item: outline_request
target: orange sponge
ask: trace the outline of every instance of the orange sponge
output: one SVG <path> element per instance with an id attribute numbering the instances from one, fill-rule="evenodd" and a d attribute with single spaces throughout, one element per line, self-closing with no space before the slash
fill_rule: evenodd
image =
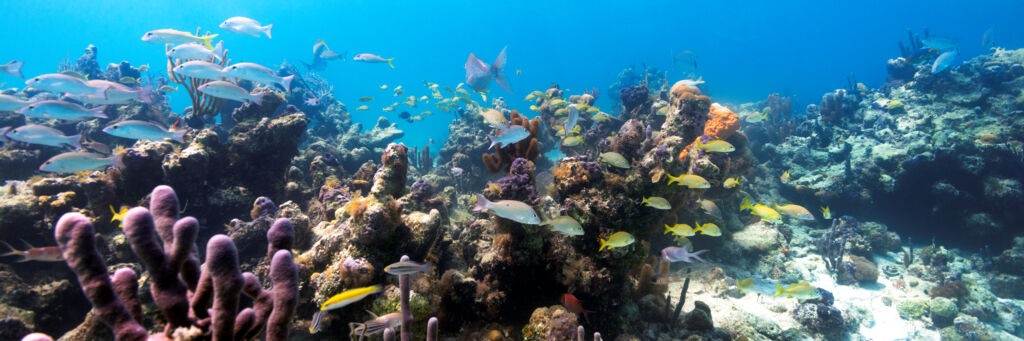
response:
<path id="1" fill-rule="evenodd" d="M 704 135 L 710 136 L 715 140 L 725 140 L 732 136 L 740 128 L 740 121 L 739 116 L 725 106 L 716 103 L 712 103 L 709 114 L 711 116 L 704 126 Z M 699 137 L 680 152 L 679 161 L 684 161 L 689 152 L 696 144 L 700 137 Z"/>

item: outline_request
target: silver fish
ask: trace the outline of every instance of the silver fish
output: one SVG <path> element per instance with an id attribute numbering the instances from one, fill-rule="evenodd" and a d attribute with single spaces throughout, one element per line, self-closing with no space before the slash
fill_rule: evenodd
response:
<path id="1" fill-rule="evenodd" d="M 492 65 L 488 65 L 472 53 L 469 56 L 465 64 L 466 76 L 466 84 L 478 92 L 485 91 L 492 77 L 498 85 L 510 93 L 512 93 L 512 89 L 503 73 L 507 59 L 506 55 L 507 45 L 499 54 L 495 61 Z"/>
<path id="2" fill-rule="evenodd" d="M 169 131 L 164 127 L 152 122 L 133 120 L 127 120 L 112 124 L 103 128 L 103 132 L 114 136 L 131 139 L 138 139 L 159 141 L 165 139 L 169 139 L 181 143 L 185 143 L 183 138 L 188 130 Z"/>
<path id="3" fill-rule="evenodd" d="M 564 126 L 565 132 L 565 136 L 570 136 L 573 129 L 576 126 L 579 115 L 579 111 L 576 107 L 576 104 L 573 104 L 568 107 L 569 115 Z"/>
<path id="4" fill-rule="evenodd" d="M 38 89 L 58 93 L 66 93 L 76 95 L 93 95 L 106 98 L 106 92 L 109 87 L 95 87 L 88 84 L 83 79 L 63 74 L 56 73 L 54 74 L 46 74 L 34 77 L 26 81 L 26 85 Z"/>
<path id="5" fill-rule="evenodd" d="M 90 80 L 85 83 L 94 86 L 105 86 L 109 87 L 106 93 L 106 97 L 91 95 L 68 95 L 68 97 L 82 102 L 86 104 L 103 105 L 114 105 L 127 104 L 134 99 L 145 103 L 152 104 L 152 96 L 153 88 L 151 84 L 140 88 L 134 89 L 119 83 L 99 79 L 97 80 Z"/>
<path id="6" fill-rule="evenodd" d="M 540 225 L 549 225 L 555 231 L 570 236 L 576 236 L 583 235 L 584 231 L 580 223 L 570 216 L 560 216 L 553 219 L 543 221 Z"/>
<path id="7" fill-rule="evenodd" d="M 11 76 L 20 78 L 24 78 L 23 74 L 21 73 L 21 69 L 25 63 L 17 60 L 12 60 L 6 64 L 0 65 L 0 73 L 6 74 Z"/>
<path id="8" fill-rule="evenodd" d="M 67 145 L 77 149 L 81 147 L 80 142 L 82 135 L 78 135 L 66 136 L 60 131 L 51 127 L 33 124 L 29 124 L 20 127 L 14 128 L 3 134 L 9 139 L 26 143 L 60 147 Z"/>
<path id="9" fill-rule="evenodd" d="M 121 155 L 107 156 L 101 154 L 86 152 L 68 152 L 54 156 L 43 163 L 38 169 L 48 172 L 55 172 L 70 173 L 82 171 L 94 170 L 111 166 L 118 168 L 122 168 L 125 166 L 121 162 Z"/>
<path id="10" fill-rule="evenodd" d="M 215 34 L 199 37 L 190 33 L 171 29 L 159 29 L 157 30 L 149 31 L 142 36 L 142 41 L 153 43 L 174 44 L 180 44 L 192 42 L 198 42 L 212 49 L 213 48 L 209 41 L 219 35 Z"/>
<path id="11" fill-rule="evenodd" d="M 0 111 L 17 111 L 33 102 L 29 100 L 22 100 L 17 97 L 9 95 L 0 94 Z"/>
<path id="12" fill-rule="evenodd" d="M 718 219 L 722 219 L 722 215 L 721 211 L 717 205 L 713 201 L 705 199 L 703 199 L 698 202 L 701 207 L 703 211 L 710 215 L 717 217 Z"/>
<path id="13" fill-rule="evenodd" d="M 242 102 L 248 100 L 260 105 L 264 94 L 260 93 L 249 93 L 244 89 L 232 83 L 224 81 L 212 81 L 201 85 L 198 89 L 199 91 L 214 97 Z"/>
<path id="14" fill-rule="evenodd" d="M 221 71 L 226 75 L 236 78 L 243 79 L 266 84 L 278 84 L 288 93 L 291 83 L 295 76 L 293 75 L 282 77 L 277 76 L 273 70 L 254 63 L 237 63 L 226 67 Z"/>
<path id="15" fill-rule="evenodd" d="M 174 59 L 187 60 L 209 60 L 212 58 L 218 62 L 221 60 L 223 53 L 223 41 L 220 41 L 212 50 L 204 46 L 194 42 L 181 44 L 170 49 L 166 52 L 166 55 Z"/>
<path id="16" fill-rule="evenodd" d="M 106 106 L 89 109 L 77 104 L 64 101 L 50 100 L 32 103 L 18 111 L 20 113 L 30 117 L 34 117 L 46 119 L 59 119 L 69 121 L 74 121 L 95 118 L 109 118 L 103 112 Z"/>
<path id="17" fill-rule="evenodd" d="M 402 261 L 385 266 L 385 272 L 392 275 L 408 275 L 422 272 L 423 273 L 429 272 L 432 267 L 432 263 L 418 263 L 411 261 Z"/>
<path id="18" fill-rule="evenodd" d="M 495 137 L 488 134 L 488 138 L 492 141 L 488 149 L 494 148 L 496 145 L 507 146 L 521 141 L 529 136 L 530 132 L 523 127 L 518 125 L 513 125 L 507 130 L 501 131 L 502 135 Z"/>
<path id="19" fill-rule="evenodd" d="M 669 262 L 676 262 L 681 261 L 691 263 L 695 259 L 701 262 L 705 262 L 699 255 L 710 250 L 701 250 L 693 252 L 686 247 L 667 247 L 661 250 L 661 258 Z"/>
<path id="20" fill-rule="evenodd" d="M 531 206 L 519 201 L 509 200 L 501 200 L 493 202 L 489 201 L 482 194 L 477 194 L 477 202 L 473 209 L 475 211 L 481 211 L 486 210 L 491 212 L 502 218 L 508 219 L 525 224 L 536 225 L 541 223 L 540 218 Z"/>
<path id="21" fill-rule="evenodd" d="M 400 326 L 402 321 L 401 311 L 376 317 L 375 315 L 373 320 L 367 321 L 361 324 L 350 324 L 351 336 L 360 336 L 360 337 L 379 334 L 388 328 L 395 328 Z"/>
<path id="22" fill-rule="evenodd" d="M 221 23 L 219 27 L 225 30 L 236 33 L 258 37 L 262 34 L 265 34 L 271 40 L 271 31 L 274 25 L 271 24 L 264 26 L 254 19 L 239 16 L 230 18 Z"/>
<path id="23" fill-rule="evenodd" d="M 223 66 L 203 60 L 193 60 L 181 64 L 173 68 L 172 71 L 177 74 L 187 77 L 199 79 L 219 80 L 227 77 L 223 72 Z"/>

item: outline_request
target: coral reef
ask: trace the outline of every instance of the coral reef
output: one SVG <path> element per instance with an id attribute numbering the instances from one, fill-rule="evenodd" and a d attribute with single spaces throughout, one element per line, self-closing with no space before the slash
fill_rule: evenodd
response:
<path id="1" fill-rule="evenodd" d="M 489 154 L 487 153 L 482 154 L 482 160 L 487 169 L 492 173 L 509 169 L 516 158 L 523 158 L 527 160 L 534 161 L 540 156 L 541 150 L 538 139 L 540 120 L 536 118 L 529 120 L 523 116 L 519 115 L 517 111 L 513 110 L 510 114 L 509 119 L 509 124 L 521 126 L 531 133 L 529 136 L 521 141 L 508 146 L 502 146 L 494 153 Z"/>

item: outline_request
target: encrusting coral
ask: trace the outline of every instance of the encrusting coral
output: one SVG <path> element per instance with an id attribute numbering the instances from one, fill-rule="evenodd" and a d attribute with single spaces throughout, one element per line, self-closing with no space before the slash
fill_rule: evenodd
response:
<path id="1" fill-rule="evenodd" d="M 521 141 L 508 146 L 502 146 L 494 153 L 484 153 L 482 156 L 483 161 L 489 171 L 493 173 L 508 169 L 516 158 L 522 158 L 532 161 L 536 160 L 540 153 L 540 148 L 538 138 L 540 119 L 536 118 L 530 120 L 520 115 L 516 110 L 510 112 L 509 125 L 518 125 L 523 127 L 530 132 L 529 136 Z"/>

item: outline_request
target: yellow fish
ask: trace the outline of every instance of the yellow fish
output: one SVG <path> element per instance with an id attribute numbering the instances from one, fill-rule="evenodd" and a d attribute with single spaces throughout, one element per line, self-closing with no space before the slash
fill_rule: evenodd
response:
<path id="1" fill-rule="evenodd" d="M 714 223 L 700 224 L 699 222 L 695 222 L 696 228 L 694 229 L 694 233 L 700 232 L 702 234 L 714 237 L 721 236 L 721 231 L 719 227 Z"/>
<path id="2" fill-rule="evenodd" d="M 780 212 L 785 214 L 796 218 L 802 220 L 813 220 L 815 219 L 809 210 L 801 206 L 793 204 L 789 204 L 781 206 L 773 203 L 773 209 Z"/>
<path id="3" fill-rule="evenodd" d="M 687 237 L 695 235 L 696 233 L 690 225 L 684 224 L 677 224 L 673 226 L 665 225 L 665 234 L 671 233 L 676 236 Z"/>
<path id="4" fill-rule="evenodd" d="M 745 121 L 749 123 L 759 123 L 764 121 L 767 119 L 767 115 L 763 113 L 759 112 L 755 112 L 746 116 Z"/>
<path id="5" fill-rule="evenodd" d="M 535 111 L 540 111 L 540 108 L 535 105 L 531 105 L 529 108 L 530 110 Z"/>
<path id="6" fill-rule="evenodd" d="M 554 114 L 557 116 L 562 116 L 567 114 L 568 113 L 568 109 L 563 107 L 556 110 Z"/>
<path id="7" fill-rule="evenodd" d="M 392 112 L 396 109 L 395 108 L 391 106 L 381 109 L 385 112 Z"/>
<path id="8" fill-rule="evenodd" d="M 690 174 L 684 174 L 679 176 L 675 176 L 666 173 L 669 180 L 668 185 L 672 185 L 673 183 L 677 183 L 681 186 L 685 186 L 692 189 L 703 189 L 710 188 L 710 184 L 707 180 L 702 177 L 698 175 Z"/>
<path id="9" fill-rule="evenodd" d="M 662 116 L 666 116 L 669 110 L 669 106 L 665 106 L 660 108 L 656 111 L 656 115 Z"/>
<path id="10" fill-rule="evenodd" d="M 780 174 L 780 181 L 784 183 L 789 181 L 790 179 L 790 173 L 787 169 L 781 176 Z"/>
<path id="11" fill-rule="evenodd" d="M 129 208 L 127 207 L 122 207 L 120 211 L 115 211 L 114 207 L 111 204 L 110 209 L 113 214 L 113 215 L 110 221 L 112 222 L 114 221 L 118 221 L 118 227 L 123 228 L 123 221 L 124 215 L 128 212 Z"/>
<path id="12" fill-rule="evenodd" d="M 829 220 L 832 219 L 832 215 L 829 207 L 827 206 L 821 207 L 821 211 L 823 219 Z"/>
<path id="13" fill-rule="evenodd" d="M 428 96 L 424 95 L 422 96 L 417 100 L 422 101 L 427 101 L 429 100 Z"/>
<path id="14" fill-rule="evenodd" d="M 754 281 L 749 277 L 742 280 L 737 284 L 737 288 L 741 293 L 744 292 L 748 291 L 754 288 Z"/>
<path id="15" fill-rule="evenodd" d="M 612 119 L 612 117 L 606 113 L 602 112 L 595 113 L 592 118 L 596 122 L 604 122 L 608 121 Z"/>
<path id="16" fill-rule="evenodd" d="M 669 210 L 672 208 L 670 203 L 666 199 L 662 197 L 654 196 L 656 197 L 646 197 L 641 202 L 647 206 L 662 210 Z"/>
<path id="17" fill-rule="evenodd" d="M 591 106 L 587 108 L 586 112 L 590 114 L 594 114 L 600 112 L 600 109 L 596 107 Z"/>
<path id="18" fill-rule="evenodd" d="M 413 108 L 417 107 L 417 103 L 414 101 L 404 101 L 402 103 L 410 107 L 414 107 Z"/>
<path id="19" fill-rule="evenodd" d="M 567 105 L 567 103 L 565 100 L 561 99 L 555 99 L 550 102 L 549 105 L 553 107 L 563 107 Z"/>
<path id="20" fill-rule="evenodd" d="M 602 250 L 623 247 L 627 246 L 631 244 L 635 241 L 634 237 L 627 232 L 621 231 L 613 234 L 607 239 L 599 239 L 600 243 L 599 251 L 604 251 Z"/>
<path id="21" fill-rule="evenodd" d="M 803 298 L 812 298 L 820 295 L 817 288 L 804 281 L 792 284 L 788 288 L 784 288 L 776 283 L 777 290 L 773 296 L 777 297 L 785 294 L 787 298 L 792 298 L 796 297 Z"/>
<path id="22" fill-rule="evenodd" d="M 713 152 L 726 153 L 730 152 L 735 151 L 735 147 L 728 142 L 721 140 L 717 140 L 711 141 L 707 143 L 701 143 L 698 139 L 696 146 L 697 150 L 703 149 L 709 152 Z"/>
<path id="23" fill-rule="evenodd" d="M 380 89 L 384 90 L 388 89 L 388 85 L 384 84 L 385 85 L 381 85 L 380 88 Z"/>
<path id="24" fill-rule="evenodd" d="M 424 111 L 422 112 L 421 113 L 421 114 L 430 116 L 430 115 L 434 114 L 430 111 Z"/>
<path id="25" fill-rule="evenodd" d="M 327 311 L 340 308 L 359 301 L 370 295 L 382 292 L 383 287 L 379 285 L 348 290 L 333 296 L 323 303 L 320 308 L 315 314 L 309 330 L 311 334 L 315 333 L 320 331 L 320 326 L 323 316 Z"/>
<path id="26" fill-rule="evenodd" d="M 537 96 L 532 93 L 530 94 L 529 94 L 525 97 L 525 101 L 531 101 L 535 100 Z"/>
<path id="27" fill-rule="evenodd" d="M 410 117 L 410 120 L 417 121 L 422 121 L 423 119 L 423 117 L 418 115 L 416 116 L 414 116 Z"/>
<path id="28" fill-rule="evenodd" d="M 363 105 L 358 107 L 357 106 L 356 110 L 362 110 L 360 111 L 367 110 L 370 108 L 366 105 Z"/>
<path id="29" fill-rule="evenodd" d="M 723 185 L 723 187 L 728 188 L 732 188 L 736 187 L 740 185 L 739 181 L 734 177 L 729 177 L 731 178 L 726 179 Z"/>
<path id="30" fill-rule="evenodd" d="M 562 145 L 565 146 L 570 147 L 577 146 L 581 144 L 582 144 L 583 140 L 582 136 L 570 136 L 572 137 L 567 137 L 562 140 Z"/>
<path id="31" fill-rule="evenodd" d="M 487 101 L 486 92 L 479 92 L 480 95 L 483 101 L 484 102 L 486 103 Z"/>
<path id="32" fill-rule="evenodd" d="M 781 214 L 769 207 L 765 206 L 761 204 L 752 205 L 748 198 L 745 198 L 743 203 L 740 207 L 741 211 L 744 210 L 751 210 L 751 214 L 760 217 L 764 221 L 775 223 L 782 223 Z"/>
<path id="33" fill-rule="evenodd" d="M 138 68 L 140 72 L 145 72 L 149 70 L 150 68 L 148 64 L 144 64 L 140 66 Z"/>

